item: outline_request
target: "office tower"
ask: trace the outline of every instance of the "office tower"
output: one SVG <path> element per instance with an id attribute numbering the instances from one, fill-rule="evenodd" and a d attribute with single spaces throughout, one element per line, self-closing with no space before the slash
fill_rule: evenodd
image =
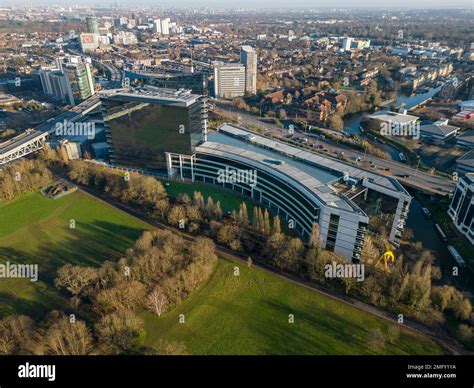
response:
<path id="1" fill-rule="evenodd" d="M 141 85 L 148 85 L 160 88 L 177 89 L 189 89 L 192 93 L 207 96 L 209 95 L 208 84 L 208 78 L 207 74 L 203 72 L 185 73 L 149 73 L 130 70 L 125 70 L 124 75 L 131 80 L 135 81 Z"/>
<path id="2" fill-rule="evenodd" d="M 79 38 L 80 40 L 81 51 L 84 53 L 90 51 L 94 51 L 99 45 L 99 38 L 98 40 L 99 35 L 98 34 L 88 33 L 82 33 Z"/>
<path id="3" fill-rule="evenodd" d="M 111 95 L 102 97 L 102 109 L 111 163 L 145 169 L 166 170 L 166 164 L 165 152 L 192 155 L 196 146 L 205 140 L 206 126 L 206 102 L 202 96 L 193 94 L 188 90 L 178 90 L 164 89 L 147 86 L 146 87 L 117 92 Z"/>
<path id="4" fill-rule="evenodd" d="M 342 49 L 345 51 L 351 51 L 352 39 L 353 38 L 345 37 L 342 41 Z"/>
<path id="5" fill-rule="evenodd" d="M 61 70 L 57 69 L 43 69 L 39 71 L 39 73 L 42 87 L 44 94 L 59 102 L 68 103 L 69 100 L 68 95 L 68 81 L 66 77 Z"/>
<path id="6" fill-rule="evenodd" d="M 95 94 L 95 86 L 89 63 L 79 56 L 65 56 L 55 58 L 55 68 L 44 68 L 39 71 L 39 75 L 44 93 L 57 101 L 72 105 L 75 105 L 87 99 Z"/>
<path id="7" fill-rule="evenodd" d="M 242 96 L 245 94 L 245 81 L 246 77 L 245 74 L 246 70 L 244 66 L 240 64 L 225 64 L 222 62 L 214 62 L 214 95 L 218 98 L 232 98 Z"/>
<path id="8" fill-rule="evenodd" d="M 156 33 L 161 33 L 161 19 L 157 19 L 153 21 L 153 32 Z"/>
<path id="9" fill-rule="evenodd" d="M 169 35 L 169 26 L 170 18 L 166 18 L 161 20 L 161 34 L 165 35 Z"/>
<path id="10" fill-rule="evenodd" d="M 68 104 L 75 105 L 89 98 L 95 94 L 95 86 L 91 71 L 90 65 L 87 63 L 70 63 L 63 65 L 63 72 L 68 81 Z"/>
<path id="11" fill-rule="evenodd" d="M 87 29 L 88 33 L 95 34 L 99 34 L 99 30 L 97 17 L 87 17 L 86 20 L 87 25 Z"/>
<path id="12" fill-rule="evenodd" d="M 255 50 L 250 46 L 244 45 L 246 46 L 242 46 L 240 54 L 240 63 L 245 66 L 245 92 L 252 94 L 256 94 L 257 84 L 257 54 Z"/>

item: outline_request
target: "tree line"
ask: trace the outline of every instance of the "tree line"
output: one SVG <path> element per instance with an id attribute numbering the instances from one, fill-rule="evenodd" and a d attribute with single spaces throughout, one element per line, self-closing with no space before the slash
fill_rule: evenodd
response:
<path id="1" fill-rule="evenodd" d="M 144 323 L 140 314 L 146 309 L 159 316 L 180 303 L 195 289 L 201 285 L 209 276 L 217 259 L 214 244 L 210 239 L 202 237 L 196 239 L 195 243 L 190 244 L 181 237 L 169 231 L 145 231 L 132 248 L 117 262 L 106 261 L 98 268 L 66 264 L 58 270 L 54 285 L 69 297 L 70 308 L 86 318 L 81 320 L 59 311 L 50 312 L 40 324 L 25 315 L 7 317 L 0 321 L 0 354 L 77 355 L 102 354 L 187 354 L 184 344 L 164 342 L 160 343 L 158 351 L 139 345 L 144 332 Z"/>
<path id="2" fill-rule="evenodd" d="M 354 277 L 327 278 L 325 274 L 326 265 L 333 263 L 347 263 L 344 259 L 333 253 L 321 248 L 319 226 L 314 224 L 309 240 L 305 243 L 299 238 L 287 233 L 291 230 L 283 225 L 278 215 L 272 216 L 268 210 L 254 206 L 253 211 L 249 213 L 246 202 L 242 202 L 238 210 L 234 210 L 229 214 L 223 212 L 220 202 L 214 202 L 211 197 L 204 198 L 200 192 L 195 191 L 192 198 L 187 194 L 182 194 L 177 198 L 168 198 L 163 188 L 154 190 L 164 195 L 148 206 L 144 206 L 149 215 L 160 221 L 190 234 L 208 237 L 242 255 L 249 257 L 249 264 L 254 261 L 273 266 L 286 272 L 291 273 L 336 291 L 344 293 L 378 307 L 399 314 L 415 317 L 428 323 L 441 322 L 451 318 L 458 322 L 454 335 L 466 342 L 471 342 L 474 337 L 474 317 L 470 301 L 462 293 L 452 286 L 439 287 L 432 284 L 440 279 L 440 269 L 433 265 L 434 258 L 430 252 L 418 246 L 413 241 L 406 244 L 417 249 L 413 253 L 418 260 L 404 259 L 403 255 L 399 255 L 394 266 L 388 272 L 376 267 L 373 260 L 364 262 L 365 268 L 365 281 L 359 282 Z M 98 170 L 94 167 L 90 169 L 90 176 L 87 182 L 95 182 L 94 173 Z M 69 176 L 73 177 L 77 168 L 73 165 Z M 132 175 L 131 182 L 135 179 L 143 179 Z M 162 184 L 153 179 L 155 185 Z"/>
<path id="3" fill-rule="evenodd" d="M 32 160 L 23 159 L 2 167 L 0 170 L 0 203 L 11 201 L 20 195 L 35 191 L 47 185 L 52 180 L 52 174 L 43 161 L 38 159 Z"/>
<path id="4" fill-rule="evenodd" d="M 251 212 L 244 201 L 239 208 L 229 213 L 223 212 L 220 202 L 203 196 L 200 192 L 194 192 L 192 198 L 187 194 L 182 194 L 177 198 L 169 198 L 162 184 L 154 178 L 108 170 L 98 165 L 82 161 L 73 161 L 67 167 L 69 177 L 78 183 L 86 185 L 159 221 L 187 233 L 197 236 L 197 244 L 205 254 L 183 248 L 183 243 L 174 235 L 159 238 L 150 232 L 146 232 L 119 263 L 106 263 L 99 270 L 67 265 L 58 272 L 56 285 L 70 294 L 72 306 L 79 308 L 85 306 L 102 319 L 103 326 L 98 325 L 93 333 L 99 333 L 99 328 L 112 324 L 119 326 L 125 322 L 140 322 L 139 318 L 133 320 L 133 306 L 143 306 L 159 316 L 179 303 L 209 275 L 212 266 L 206 259 L 214 260 L 213 241 L 247 257 L 249 265 L 255 262 L 271 266 L 392 312 L 418 318 L 429 323 L 437 322 L 443 324 L 447 319 L 457 321 L 455 335 L 465 343 L 473 343 L 474 316 L 470 300 L 454 287 L 433 285 L 440 277 L 440 268 L 433 266 L 433 255 L 412 241 L 406 244 L 417 251 L 397 258 L 395 265 L 386 272 L 376 267 L 373 261 L 365 260 L 365 279 L 362 283 L 353 278 L 327 278 L 325 274 L 326 264 L 347 263 L 343 258 L 321 248 L 318 224 L 313 225 L 310 238 L 305 242 L 291 234 L 287 224 L 283 225 L 278 215 L 272 216 L 268 210 L 254 206 Z M 125 267 L 132 268 L 133 275 L 123 283 L 117 282 L 116 274 L 123 274 Z M 127 328 L 130 340 L 127 347 L 141 331 Z M 121 346 L 111 351 L 123 352 L 130 348 Z M 370 237 L 363 250 L 369 251 Z M 415 255 L 418 260 L 411 260 L 409 255 Z M 379 252 L 371 252 L 374 258 Z"/>

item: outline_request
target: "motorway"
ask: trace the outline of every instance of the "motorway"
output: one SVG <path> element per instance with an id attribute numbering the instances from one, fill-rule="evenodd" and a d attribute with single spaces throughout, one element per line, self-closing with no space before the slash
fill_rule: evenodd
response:
<path id="1" fill-rule="evenodd" d="M 336 157 L 337 153 L 344 152 L 344 156 L 353 163 L 358 165 L 363 168 L 385 175 L 394 177 L 406 186 L 423 190 L 428 193 L 432 193 L 445 195 L 455 189 L 456 182 L 451 179 L 427 173 L 402 163 L 373 156 L 327 139 L 316 138 L 318 139 L 312 141 L 318 146 L 322 145 L 326 151 L 318 150 L 315 147 L 313 151 L 330 156 Z M 225 118 L 236 120 L 243 126 L 251 126 L 259 128 L 263 130 L 263 135 L 270 135 L 281 137 L 288 135 L 288 131 L 270 123 L 266 122 L 255 116 L 239 111 L 232 110 L 221 104 L 217 104 L 214 110 L 215 113 Z M 298 140 L 298 138 L 311 137 L 306 133 L 295 130 L 295 134 L 293 140 Z"/>
<path id="2" fill-rule="evenodd" d="M 0 144 L 0 154 L 6 153 L 16 148 L 23 143 L 31 141 L 37 138 L 45 137 L 43 133 L 33 130 L 28 130 L 15 137 L 4 142 Z"/>
<path id="3" fill-rule="evenodd" d="M 27 130 L 11 139 L 0 144 L 0 165 L 8 162 L 36 151 L 43 146 L 30 147 L 32 143 L 42 140 L 48 135 L 52 134 L 55 130 L 57 124 L 65 121 L 74 122 L 78 120 L 82 120 L 85 115 L 97 108 L 100 104 L 100 96 L 106 94 L 115 92 L 112 90 L 105 90 L 95 94 L 95 95 L 56 117 L 50 119 L 34 129 Z"/>

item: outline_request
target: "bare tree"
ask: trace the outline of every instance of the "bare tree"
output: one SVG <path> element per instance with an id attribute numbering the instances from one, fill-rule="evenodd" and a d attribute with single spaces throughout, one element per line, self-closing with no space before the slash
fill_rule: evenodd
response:
<path id="1" fill-rule="evenodd" d="M 167 306 L 168 306 L 169 302 L 167 295 L 163 291 L 160 286 L 156 286 L 153 290 L 148 296 L 147 300 L 149 309 L 154 312 L 160 317 L 162 313 L 164 313 Z"/>

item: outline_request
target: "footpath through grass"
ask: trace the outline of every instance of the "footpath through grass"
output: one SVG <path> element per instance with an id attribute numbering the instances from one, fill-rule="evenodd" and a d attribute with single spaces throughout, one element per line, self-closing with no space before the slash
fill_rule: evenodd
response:
<path id="1" fill-rule="evenodd" d="M 26 314 L 39 319 L 46 312 L 56 308 L 66 308 L 66 300 L 58 293 L 53 284 L 57 269 L 67 263 L 88 266 L 99 266 L 104 260 L 117 260 L 135 241 L 149 225 L 81 192 L 81 190 L 57 200 L 47 198 L 38 193 L 25 195 L 8 204 L 0 205 L 0 263 L 15 263 L 38 264 L 39 282 L 32 282 L 28 279 L 0 279 L 0 317 L 11 314 Z M 72 219 L 75 223 L 75 229 L 70 228 Z"/>
<path id="2" fill-rule="evenodd" d="M 160 340 L 182 342 L 192 354 L 214 355 L 237 354 L 324 354 L 328 355 L 357 354 L 442 354 L 442 349 L 431 339 L 407 330 L 400 330 L 398 338 L 391 343 L 387 340 L 380 348 L 373 348 L 371 338 L 374 329 L 379 328 L 386 337 L 390 326 L 396 326 L 387 321 L 305 288 L 258 269 L 249 269 L 246 265 L 226 260 L 219 260 L 216 270 L 207 283 L 200 290 L 196 291 L 181 305 L 159 318 L 149 313 L 145 314 L 147 336 L 144 345 L 151 347 L 159 347 Z M 235 266 L 239 266 L 240 276 L 233 275 Z M 179 314 L 184 314 L 185 322 L 179 323 Z M 294 323 L 289 323 L 289 314 L 294 314 Z"/>

